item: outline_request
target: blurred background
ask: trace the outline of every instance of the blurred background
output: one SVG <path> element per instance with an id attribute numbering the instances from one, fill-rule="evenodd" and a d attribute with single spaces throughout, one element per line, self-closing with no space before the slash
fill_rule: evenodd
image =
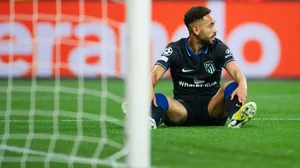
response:
<path id="1" fill-rule="evenodd" d="M 0 168 L 13 167 L 126 167 L 125 160 L 128 153 L 125 149 L 126 134 L 123 129 L 127 127 L 120 106 L 124 100 L 127 70 L 128 57 L 127 53 L 128 41 L 126 18 L 126 0 L 0 0 Z M 257 102 L 258 112 L 254 119 L 241 130 L 230 130 L 225 127 L 216 127 L 168 128 L 164 126 L 151 133 L 151 163 L 155 168 L 212 167 L 300 167 L 299 123 L 300 119 L 299 101 L 300 97 L 300 59 L 299 55 L 300 23 L 300 1 L 295 0 L 165 0 L 152 0 L 152 7 L 151 39 L 149 43 L 151 47 L 149 62 L 151 68 L 169 42 L 189 36 L 182 18 L 188 9 L 196 5 L 206 6 L 212 10 L 212 14 L 216 21 L 217 37 L 230 47 L 237 62 L 248 79 L 248 100 Z M 172 85 L 168 71 L 156 87 L 157 92 L 172 96 Z M 222 79 L 226 80 L 230 77 L 224 71 Z M 142 58 L 144 53 L 139 54 Z"/>
<path id="2" fill-rule="evenodd" d="M 11 76 L 18 78 L 30 77 L 45 78 L 53 78 L 58 72 L 60 77 L 78 77 L 79 73 L 77 65 L 83 64 L 84 71 L 82 75 L 90 78 L 99 77 L 103 75 L 110 77 L 124 78 L 127 71 L 127 36 L 125 14 L 125 1 L 103 1 L 105 4 L 95 0 L 80 1 L 72 0 L 55 1 L 51 0 L 17 2 L 12 7 L 8 1 L 1 1 L 0 19 L 1 23 L 0 64 L 0 77 L 4 78 L 8 77 L 8 67 L 12 69 Z M 187 9 L 195 5 L 204 5 L 210 8 L 215 19 L 218 32 L 217 37 L 226 43 L 232 50 L 237 61 L 248 78 L 296 78 L 300 77 L 299 58 L 297 54 L 297 42 L 300 37 L 299 31 L 300 23 L 298 18 L 300 10 L 300 1 L 256 0 L 199 1 L 193 0 L 185 1 L 175 0 L 154 0 L 152 6 L 151 45 L 151 66 L 156 62 L 164 48 L 169 42 L 189 36 L 183 22 L 183 16 Z M 9 55 L 12 55 L 11 61 L 9 65 Z M 106 44 L 105 50 L 100 48 Z"/>

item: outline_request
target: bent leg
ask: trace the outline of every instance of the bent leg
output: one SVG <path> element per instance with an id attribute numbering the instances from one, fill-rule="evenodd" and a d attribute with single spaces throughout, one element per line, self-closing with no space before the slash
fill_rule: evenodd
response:
<path id="1" fill-rule="evenodd" d="M 209 116 L 213 119 L 220 119 L 226 117 L 227 113 L 227 109 L 225 109 L 226 99 L 227 98 L 223 95 L 231 95 L 232 92 L 236 89 L 237 85 L 234 81 L 227 81 L 222 85 L 216 94 L 211 100 L 209 103 L 208 108 Z"/>
<path id="2" fill-rule="evenodd" d="M 187 111 L 183 105 L 178 101 L 165 95 L 159 93 L 155 95 L 158 107 L 155 107 L 152 103 L 152 117 L 156 122 L 157 125 L 161 124 L 165 118 L 164 118 L 166 115 L 168 121 L 175 125 L 179 125 L 183 123 L 184 123 L 187 118 Z"/>

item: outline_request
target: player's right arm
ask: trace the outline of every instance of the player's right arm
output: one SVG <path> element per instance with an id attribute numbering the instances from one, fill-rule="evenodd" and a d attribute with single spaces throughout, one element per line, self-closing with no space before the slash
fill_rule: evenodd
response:
<path id="1" fill-rule="evenodd" d="M 151 98 L 153 102 L 154 105 L 157 106 L 156 99 L 154 95 L 154 89 L 157 83 L 162 77 L 165 73 L 166 72 L 165 68 L 160 65 L 154 65 L 154 66 L 150 74 L 152 85 L 150 89 L 151 93 L 150 91 L 152 97 Z"/>
<path id="2" fill-rule="evenodd" d="M 165 73 L 171 66 L 172 61 L 177 54 L 178 56 L 178 52 L 170 45 L 168 45 L 164 50 L 161 55 L 161 56 L 157 61 L 154 66 L 150 74 L 151 80 L 152 81 L 151 92 L 150 92 L 152 97 L 151 98 L 153 102 L 153 103 L 156 107 L 157 105 L 154 93 L 154 89 L 158 81 L 162 78 Z"/>

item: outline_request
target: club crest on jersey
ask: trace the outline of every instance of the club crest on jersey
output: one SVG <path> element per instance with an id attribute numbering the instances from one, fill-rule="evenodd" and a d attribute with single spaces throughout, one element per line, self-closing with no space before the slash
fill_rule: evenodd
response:
<path id="1" fill-rule="evenodd" d="M 171 47 L 169 47 L 165 48 L 165 49 L 161 55 L 164 56 L 168 56 L 172 54 L 173 50 Z"/>
<path id="2" fill-rule="evenodd" d="M 228 54 L 232 54 L 231 50 L 229 48 L 225 50 L 225 53 Z"/>
<path id="3" fill-rule="evenodd" d="M 214 73 L 216 69 L 214 65 L 213 61 L 207 61 L 204 63 L 204 67 L 208 73 L 213 74 Z"/>

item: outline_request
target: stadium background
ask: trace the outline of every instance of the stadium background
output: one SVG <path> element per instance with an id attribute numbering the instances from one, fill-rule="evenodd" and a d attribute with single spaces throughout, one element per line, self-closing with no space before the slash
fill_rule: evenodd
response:
<path id="1" fill-rule="evenodd" d="M 74 0 L 62 0 L 62 15 L 58 16 L 57 1 L 49 0 L 38 1 L 36 10 L 32 1 L 20 1 L 14 3 L 14 16 L 11 12 L 11 3 L 7 1 L 0 1 L 0 140 L 0 167 L 73 167 L 91 167 L 88 158 L 102 161 L 120 151 L 124 146 L 124 134 L 122 125 L 111 122 L 98 122 L 92 116 L 105 115 L 123 121 L 120 105 L 124 97 L 124 78 L 127 71 L 125 8 L 123 2 L 110 1 L 107 5 L 107 15 L 103 15 L 100 1 L 94 0 L 85 1 L 83 5 Z M 237 61 L 248 79 L 248 99 L 256 101 L 258 108 L 258 113 L 252 121 L 240 130 L 230 130 L 225 127 L 210 127 L 168 128 L 164 126 L 152 132 L 151 160 L 153 167 L 165 168 L 202 167 L 300 167 L 300 147 L 299 143 L 300 117 L 299 103 L 300 95 L 298 43 L 300 36 L 300 5 L 300 1 L 242 0 L 215 1 L 153 0 L 153 20 L 151 30 L 151 66 L 158 58 L 169 41 L 188 36 L 183 23 L 183 13 L 193 5 L 205 5 L 212 9 L 218 31 L 218 37 L 231 48 Z M 156 91 L 172 96 L 172 86 L 167 73 L 162 81 L 156 86 Z M 100 153 L 99 158 L 95 154 L 99 138 L 104 145 Z M 80 131 L 84 137 L 77 150 L 73 151 Z M 77 68 L 83 65 L 85 70 L 82 77 Z M 98 167 L 112 167 L 114 162 L 109 162 Z M 80 19 L 80 7 L 84 7 L 84 17 Z M 104 52 L 101 48 L 104 42 L 108 46 Z M 82 128 L 78 121 L 82 111 Z M 52 142 L 57 134 L 59 135 L 54 146 Z M 124 158 L 120 157 L 116 162 L 124 162 Z M 12 19 L 14 30 L 10 29 Z M 104 81 L 102 77 L 110 77 Z M 229 76 L 224 73 L 224 78 Z"/>
<path id="2" fill-rule="evenodd" d="M 32 2 L 21 2 L 15 4 L 15 30 L 13 36 L 9 36 L 9 3 L 1 1 L 0 10 L 1 19 L 0 70 L 0 77 L 6 77 L 9 48 L 9 37 L 14 38 L 14 57 L 13 74 L 17 77 L 28 77 L 34 74 L 38 77 L 53 77 L 58 71 L 62 77 L 71 77 L 78 76 L 76 64 L 84 64 L 85 72 L 84 77 L 99 77 L 101 74 L 114 77 L 124 77 L 127 71 L 126 63 L 127 63 L 125 9 L 123 4 L 112 2 L 108 3 L 108 24 L 101 22 L 101 18 L 106 18 L 101 11 L 101 3 L 94 1 L 85 1 L 84 22 L 79 23 L 79 1 L 62 1 L 62 20 L 56 21 L 56 3 L 52 1 L 41 1 L 38 5 L 38 17 L 32 21 L 33 7 Z M 268 78 L 272 77 L 283 78 L 300 77 L 300 71 L 298 67 L 299 58 L 297 54 L 297 41 L 300 37 L 298 17 L 300 13 L 300 2 L 292 2 L 280 1 L 276 2 L 264 1 L 259 2 L 255 1 L 182 1 L 158 1 L 153 1 L 153 20 L 151 30 L 151 66 L 158 59 L 165 46 L 171 41 L 187 36 L 187 32 L 183 23 L 184 12 L 192 5 L 206 5 L 212 9 L 218 31 L 218 37 L 226 43 L 232 50 L 234 55 L 247 77 L 252 78 Z M 103 44 L 104 41 L 110 46 L 106 51 L 108 56 L 104 56 L 102 51 L 94 46 Z M 85 38 L 84 47 L 79 47 L 79 38 Z M 56 71 L 54 65 L 61 61 L 61 67 Z M 62 33 L 55 36 L 55 29 L 59 29 Z M 100 71 L 104 63 L 107 67 L 104 72 Z M 33 61 L 37 61 L 36 67 L 31 65 Z M 84 33 L 81 29 L 87 29 L 89 33 Z M 83 57 L 79 57 L 80 51 L 84 53 Z M 103 33 L 104 28 L 107 34 Z M 59 46 L 59 52 L 56 51 Z"/>

